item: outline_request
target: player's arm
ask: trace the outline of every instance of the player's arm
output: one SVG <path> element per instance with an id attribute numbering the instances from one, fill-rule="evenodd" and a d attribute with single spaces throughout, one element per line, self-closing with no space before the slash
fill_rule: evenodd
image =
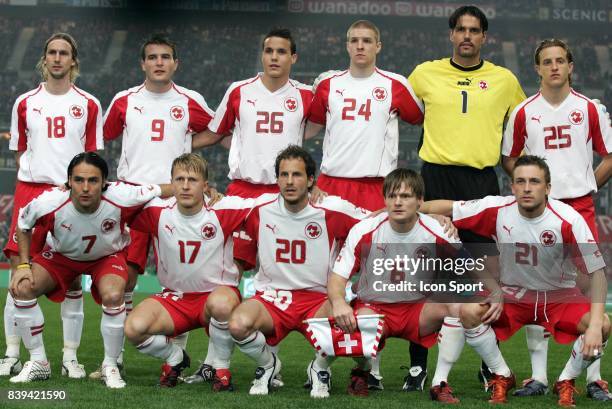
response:
<path id="1" fill-rule="evenodd" d="M 429 214 L 434 214 L 446 216 L 451 217 L 453 212 L 453 205 L 454 201 L 450 200 L 433 200 L 429 201 L 425 201 L 419 209 L 422 213 Z"/>
<path id="2" fill-rule="evenodd" d="M 224 136 L 216 133 L 208 129 L 207 129 L 192 136 L 192 149 L 200 149 L 206 147 L 211 146 L 217 143 L 222 140 Z"/>
<path id="3" fill-rule="evenodd" d="M 329 300 L 332 307 L 332 314 L 336 323 L 344 332 L 351 333 L 355 331 L 356 327 L 356 322 L 353 309 L 345 300 L 346 285 L 348 280 L 344 277 L 333 272 L 328 279 L 327 286 Z"/>
<path id="4" fill-rule="evenodd" d="M 307 140 L 312 138 L 320 133 L 325 126 L 320 124 L 315 123 L 311 121 L 307 121 L 306 128 L 305 126 L 304 138 Z"/>
<path id="5" fill-rule="evenodd" d="M 231 147 L 232 139 L 232 135 L 229 135 L 221 139 L 220 145 L 229 150 Z"/>
<path id="6" fill-rule="evenodd" d="M 597 185 L 598 189 L 602 188 L 608 181 L 612 175 L 612 152 L 611 154 L 606 155 L 601 162 L 597 167 L 594 172 Z"/>
<path id="7" fill-rule="evenodd" d="M 17 225 L 16 234 L 18 243 L 19 259 L 19 263 L 15 272 L 11 275 L 11 279 L 9 287 L 11 294 L 17 294 L 20 283 L 25 280 L 29 281 L 31 286 L 35 285 L 29 261 L 31 238 L 31 231 L 23 231 Z"/>
<path id="8" fill-rule="evenodd" d="M 511 157 L 502 155 L 502 166 L 505 172 L 511 177 L 515 164 L 518 159 L 518 157 Z"/>
<path id="9" fill-rule="evenodd" d="M 15 151 L 15 156 L 16 170 L 18 174 L 20 166 L 20 161 L 22 154 L 23 156 L 24 151 L 18 151 L 16 153 Z"/>
<path id="10" fill-rule="evenodd" d="M 603 319 L 605 312 L 605 302 L 607 295 L 607 290 L 608 286 L 606 277 L 603 269 L 598 269 L 590 275 L 590 286 L 591 302 L 589 323 L 584 335 L 584 342 L 582 352 L 587 359 L 602 352 L 602 335 Z"/>

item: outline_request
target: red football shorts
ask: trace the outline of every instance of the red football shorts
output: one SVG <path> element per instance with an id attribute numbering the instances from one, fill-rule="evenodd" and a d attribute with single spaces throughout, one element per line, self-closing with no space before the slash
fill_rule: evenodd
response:
<path id="1" fill-rule="evenodd" d="M 260 184 L 252 183 L 247 181 L 239 180 L 234 180 L 226 187 L 226 196 L 237 196 L 243 198 L 255 198 L 263 194 L 270 193 L 279 193 L 279 188 L 277 184 Z"/>
<path id="2" fill-rule="evenodd" d="M 127 268 L 125 252 L 118 252 L 94 261 L 78 261 L 72 260 L 56 252 L 50 251 L 43 251 L 42 253 L 35 255 L 32 261 L 34 264 L 38 264 L 48 271 L 52 278 L 56 282 L 56 287 L 50 293 L 46 294 L 49 299 L 55 302 L 61 302 L 65 299 L 65 294 L 76 277 L 82 274 L 90 275 L 92 279 L 91 293 L 96 303 L 101 304 L 101 299 L 99 294 L 98 285 L 101 278 L 110 274 L 120 276 L 123 280 L 127 282 Z"/>
<path id="3" fill-rule="evenodd" d="M 365 178 L 346 178 L 329 176 L 324 174 L 320 174 L 316 183 L 319 189 L 331 196 L 338 196 L 352 203 L 356 206 L 371 211 L 379 210 L 385 206 L 382 189 L 384 178 L 379 177 Z"/>
<path id="4" fill-rule="evenodd" d="M 384 315 L 384 325 L 383 334 L 384 338 L 380 345 L 379 350 L 384 347 L 384 339 L 392 337 L 405 339 L 429 348 L 436 344 L 438 333 L 436 332 L 422 337 L 419 330 L 419 325 L 420 315 L 425 303 L 395 303 L 391 304 L 383 303 L 366 303 L 360 300 L 355 300 L 353 304 L 354 311 L 357 311 L 362 308 L 367 308 L 373 310 L 376 314 L 380 314 Z"/>
<path id="5" fill-rule="evenodd" d="M 573 207 L 577 211 L 581 214 L 584 219 L 589 227 L 596 241 L 599 242 L 599 237 L 596 222 L 595 208 L 592 195 L 588 194 L 582 197 L 567 199 L 560 199 L 565 203 Z"/>
<path id="6" fill-rule="evenodd" d="M 309 338 L 306 332 L 307 325 L 303 321 L 314 317 L 317 312 L 327 299 L 327 294 L 306 290 L 272 290 L 264 292 L 258 292 L 251 298 L 261 303 L 272 317 L 274 325 L 274 333 L 269 335 L 265 333 L 267 343 L 273 346 L 278 344 L 283 339 L 293 330 L 300 331 L 308 340 Z"/>
<path id="7" fill-rule="evenodd" d="M 508 339 L 521 328 L 526 325 L 540 325 L 553 335 L 556 341 L 563 344 L 573 342 L 579 335 L 578 326 L 583 316 L 590 311 L 591 300 L 583 295 L 578 288 L 574 288 L 550 291 L 541 291 L 525 290 L 524 288 L 504 286 L 504 302 L 503 311 L 500 317 L 492 326 L 499 340 L 504 341 Z"/>
<path id="8" fill-rule="evenodd" d="M 25 182 L 17 180 L 13 203 L 13 209 L 10 229 L 6 244 L 4 249 L 4 253 L 7 258 L 18 255 L 18 249 L 15 231 L 17 226 L 17 221 L 20 209 L 24 207 L 45 191 L 55 187 L 51 184 Z M 33 255 L 41 251 L 45 244 L 46 232 L 39 231 L 37 235 L 37 229 L 34 229 L 32 237 L 30 253 Z"/>
<path id="9" fill-rule="evenodd" d="M 184 293 L 174 292 L 170 290 L 166 290 L 149 297 L 159 302 L 170 315 L 174 324 L 174 330 L 173 337 L 177 336 L 191 330 L 205 326 L 205 308 L 208 297 L 212 292 L 192 293 Z M 235 292 L 240 301 L 241 297 L 239 290 L 235 287 L 228 287 Z"/>

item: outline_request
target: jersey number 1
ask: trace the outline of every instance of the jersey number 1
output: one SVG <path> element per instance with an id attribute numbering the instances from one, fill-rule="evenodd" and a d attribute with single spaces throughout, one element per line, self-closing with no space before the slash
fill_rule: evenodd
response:
<path id="1" fill-rule="evenodd" d="M 466 90 L 462 90 L 461 92 L 462 96 L 462 113 L 467 113 L 467 106 L 468 102 L 467 97 L 468 99 L 468 94 Z"/>

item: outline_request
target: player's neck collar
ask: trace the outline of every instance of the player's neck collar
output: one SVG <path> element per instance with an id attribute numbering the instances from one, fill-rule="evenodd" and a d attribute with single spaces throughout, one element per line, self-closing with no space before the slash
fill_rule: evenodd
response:
<path id="1" fill-rule="evenodd" d="M 481 59 L 479 63 L 473 66 L 467 67 L 462 66 L 453 61 L 452 56 L 449 60 L 451 65 L 455 68 L 465 72 L 474 71 L 480 69 L 483 65 L 485 61 Z"/>

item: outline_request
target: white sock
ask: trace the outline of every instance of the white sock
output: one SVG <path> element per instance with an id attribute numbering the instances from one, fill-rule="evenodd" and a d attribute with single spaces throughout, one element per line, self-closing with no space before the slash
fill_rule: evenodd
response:
<path id="1" fill-rule="evenodd" d="M 21 339 L 19 335 L 16 323 L 14 318 L 16 314 L 16 310 L 13 297 L 11 296 L 10 292 L 7 292 L 6 302 L 4 309 L 4 328 L 6 344 L 6 351 L 4 356 L 16 358 L 19 358 L 20 354 L 20 343 Z"/>
<path id="2" fill-rule="evenodd" d="M 532 374 L 531 378 L 540 382 L 548 386 L 547 373 L 547 358 L 549 338 L 549 333 L 545 331 L 544 327 L 537 325 L 526 325 L 525 329 L 527 344 L 530 356 L 532 369 Z"/>
<path id="3" fill-rule="evenodd" d="M 182 350 L 186 350 L 187 348 L 187 344 L 189 335 L 189 331 L 184 333 L 180 334 L 175 337 L 172 338 L 171 341 Z"/>
<path id="4" fill-rule="evenodd" d="M 242 341 L 234 340 L 241 351 L 252 359 L 256 361 L 258 367 L 268 368 L 272 366 L 274 361 L 270 347 L 267 345 L 265 337 L 260 331 L 256 331 Z"/>
<path id="5" fill-rule="evenodd" d="M 466 342 L 479 354 L 485 363 L 494 374 L 500 375 L 506 377 L 510 376 L 511 372 L 504 359 L 498 346 L 495 334 L 489 325 L 480 324 L 478 327 L 470 329 L 465 329 Z"/>
<path id="6" fill-rule="evenodd" d="M 162 359 L 171 366 L 176 366 L 183 360 L 183 350 L 169 340 L 169 338 L 163 335 L 154 335 L 135 347 L 142 353 Z"/>
<path id="7" fill-rule="evenodd" d="M 128 315 L 132 312 L 133 308 L 133 291 L 127 292 L 127 290 L 124 294 L 124 301 L 126 310 L 126 314 Z"/>
<path id="8" fill-rule="evenodd" d="M 216 358 L 216 354 L 215 352 L 213 343 L 211 342 L 209 337 L 208 347 L 207 350 L 207 354 L 203 363 L 208 365 L 213 366 L 214 363 Z"/>
<path id="9" fill-rule="evenodd" d="M 107 307 L 102 305 L 103 312 L 101 322 L 101 331 L 103 339 L 105 356 L 104 357 L 103 366 L 117 366 L 117 360 L 121 352 L 124 341 L 124 325 L 126 317 L 125 303 L 120 306 L 118 307 Z"/>
<path id="10" fill-rule="evenodd" d="M 587 371 L 586 378 L 587 384 L 603 379 L 601 377 L 601 359 L 596 359 L 592 364 L 587 367 Z"/>
<path id="11" fill-rule="evenodd" d="M 68 361 L 77 360 L 77 350 L 80 344 L 84 319 L 82 290 L 66 292 L 64 301 L 61 304 L 61 314 L 63 329 L 64 348 L 63 351 L 63 361 Z"/>
<path id="12" fill-rule="evenodd" d="M 42 311 L 35 298 L 31 300 L 14 300 L 14 304 L 16 308 L 15 319 L 18 329 L 18 333 L 20 334 L 25 346 L 30 353 L 30 360 L 47 361 L 43 340 L 44 318 Z"/>
<path id="13" fill-rule="evenodd" d="M 463 349 L 465 341 L 465 332 L 459 318 L 449 317 L 445 317 L 443 325 L 438 336 L 438 355 L 436 369 L 432 381 L 432 386 L 438 386 L 442 382 L 448 382 L 448 376 L 454 364 L 459 358 Z"/>
<path id="14" fill-rule="evenodd" d="M 584 369 L 591 365 L 593 362 L 601 357 L 602 351 L 599 351 L 599 355 L 588 360 L 583 359 L 582 351 L 584 335 L 581 335 L 575 342 L 572 349 L 570 357 L 565 366 L 559 378 L 559 381 L 571 379 L 576 379 Z M 603 347 L 605 348 L 605 343 Z"/>
<path id="15" fill-rule="evenodd" d="M 315 358 L 313 362 L 313 369 L 318 372 L 323 371 L 329 371 L 329 368 L 331 364 L 336 358 L 337 357 L 331 357 L 323 356 L 320 352 L 316 351 Z"/>
<path id="16" fill-rule="evenodd" d="M 378 351 L 378 352 L 376 357 L 369 360 L 370 364 L 370 374 L 379 380 L 382 380 L 383 378 L 380 372 L 380 365 L 381 355 L 382 351 Z"/>
<path id="17" fill-rule="evenodd" d="M 209 326 L 210 341 L 209 342 L 214 344 L 214 348 L 216 355 L 213 365 L 214 369 L 228 369 L 230 366 L 230 360 L 235 344 L 228 329 L 228 321 L 220 322 L 213 318 L 211 318 Z"/>

